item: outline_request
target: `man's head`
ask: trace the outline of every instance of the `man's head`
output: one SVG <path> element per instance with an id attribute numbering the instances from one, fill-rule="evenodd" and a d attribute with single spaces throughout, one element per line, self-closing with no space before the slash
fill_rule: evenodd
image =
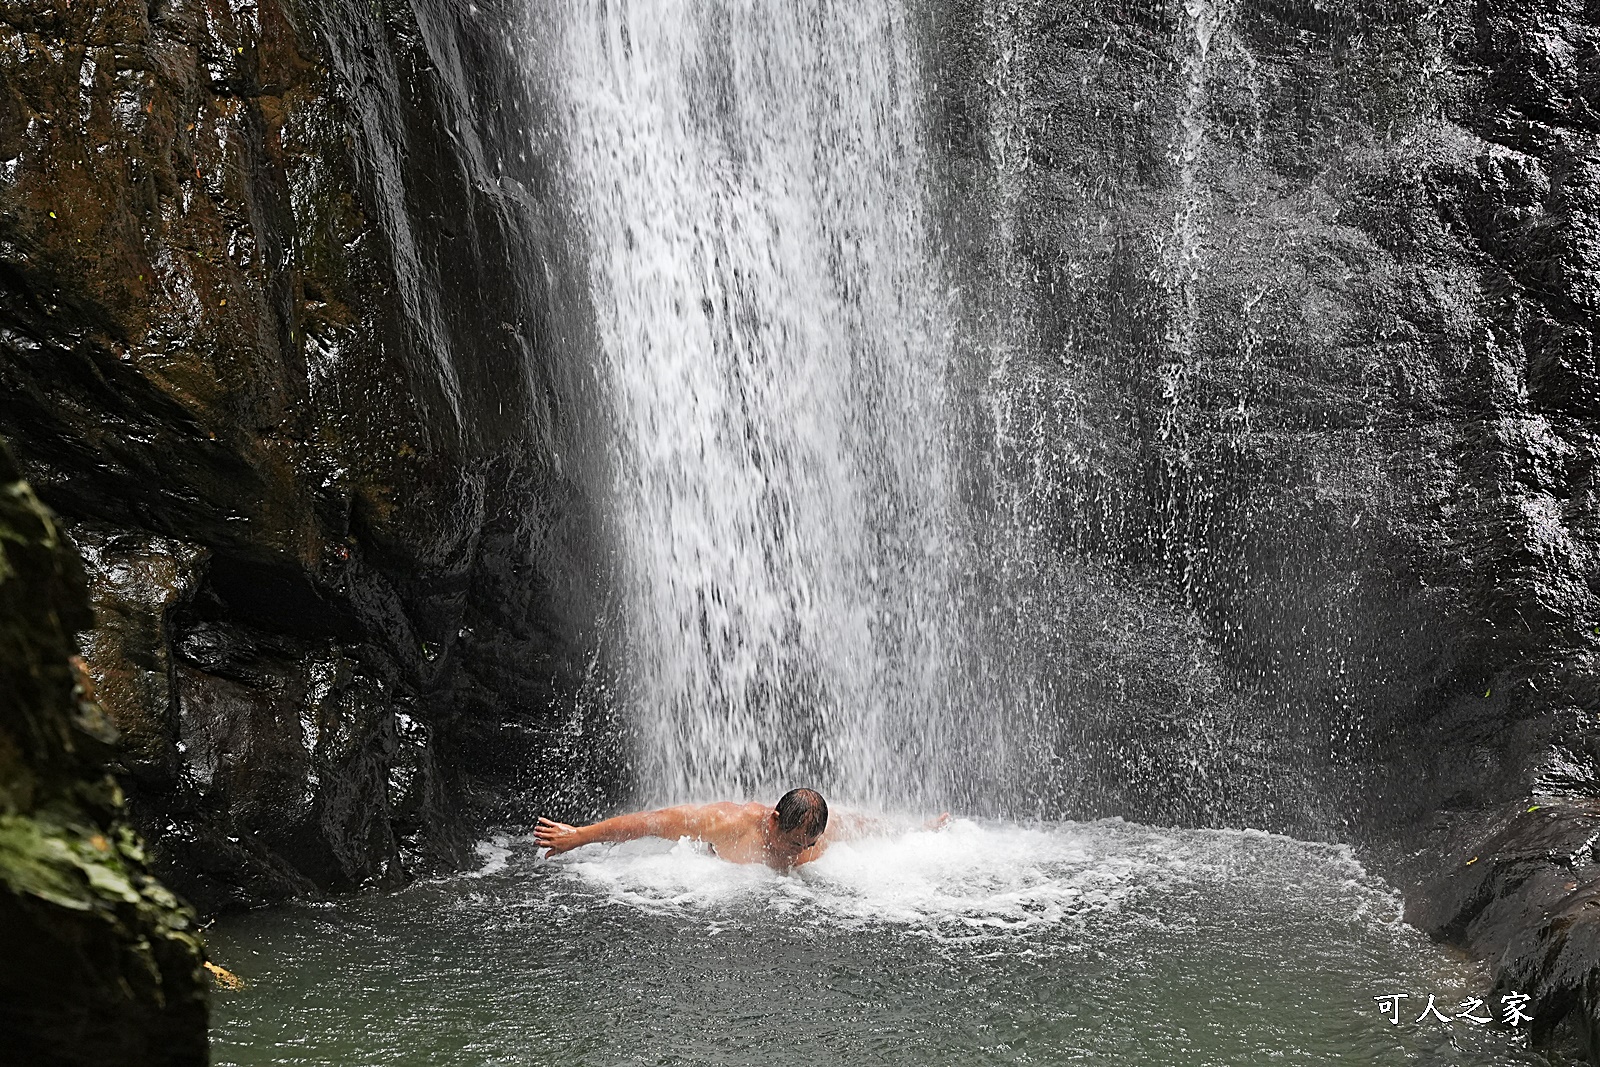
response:
<path id="1" fill-rule="evenodd" d="M 813 846 L 825 830 L 828 822 L 828 805 L 817 791 L 807 788 L 798 788 L 789 791 L 780 799 L 769 817 L 771 825 L 769 836 L 770 846 L 775 858 L 790 863 L 804 850 Z"/>

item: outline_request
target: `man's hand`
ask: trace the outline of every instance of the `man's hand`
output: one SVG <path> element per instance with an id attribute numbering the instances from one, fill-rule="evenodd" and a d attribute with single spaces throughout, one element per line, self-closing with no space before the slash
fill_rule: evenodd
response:
<path id="1" fill-rule="evenodd" d="M 534 833 L 537 844 L 548 849 L 548 856 L 554 856 L 568 851 L 587 843 L 579 828 L 540 817 Z"/>

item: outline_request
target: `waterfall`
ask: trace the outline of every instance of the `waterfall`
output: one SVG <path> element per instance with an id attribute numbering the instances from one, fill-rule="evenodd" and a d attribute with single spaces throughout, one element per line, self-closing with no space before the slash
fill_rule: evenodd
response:
<path id="1" fill-rule="evenodd" d="M 705 0 L 681 4 L 573 0 L 538 15 L 559 117 L 565 184 L 584 232 L 599 349 L 597 375 L 610 417 L 608 495 L 619 588 L 626 707 L 640 801 L 772 795 L 793 784 L 813 784 L 859 803 L 896 804 L 939 795 L 959 748 L 952 705 L 962 524 L 952 484 L 950 303 L 926 204 L 920 73 L 913 31 L 896 5 L 754 0 Z"/>

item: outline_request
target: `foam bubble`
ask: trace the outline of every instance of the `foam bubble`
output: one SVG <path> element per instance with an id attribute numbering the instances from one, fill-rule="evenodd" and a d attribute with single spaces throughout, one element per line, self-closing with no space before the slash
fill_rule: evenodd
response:
<path id="1" fill-rule="evenodd" d="M 484 861 L 478 869 L 465 873 L 467 878 L 481 878 L 499 873 L 507 868 L 514 851 L 514 845 L 531 843 L 533 839 L 531 835 L 512 836 L 503 834 L 493 836 L 475 845 L 475 853 Z"/>

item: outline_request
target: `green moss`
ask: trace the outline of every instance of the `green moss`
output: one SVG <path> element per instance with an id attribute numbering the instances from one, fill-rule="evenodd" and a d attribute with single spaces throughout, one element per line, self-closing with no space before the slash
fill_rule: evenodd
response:
<path id="1" fill-rule="evenodd" d="M 54 825 L 47 819 L 16 815 L 0 816 L 0 880 L 15 892 L 32 895 L 67 908 L 82 910 L 126 904 L 141 905 L 147 902 L 132 880 L 132 872 L 117 841 L 86 827 Z"/>
<path id="2" fill-rule="evenodd" d="M 0 888 L 23 897 L 32 897 L 104 924 L 101 928 L 119 940 L 136 967 L 158 976 L 163 969 L 160 959 L 186 958 L 191 968 L 197 968 L 204 955 L 193 912 L 159 882 L 145 873 L 145 857 L 134 832 L 121 824 L 108 836 L 90 826 L 43 817 L 0 815 Z M 197 972 L 186 981 L 199 982 Z"/>

